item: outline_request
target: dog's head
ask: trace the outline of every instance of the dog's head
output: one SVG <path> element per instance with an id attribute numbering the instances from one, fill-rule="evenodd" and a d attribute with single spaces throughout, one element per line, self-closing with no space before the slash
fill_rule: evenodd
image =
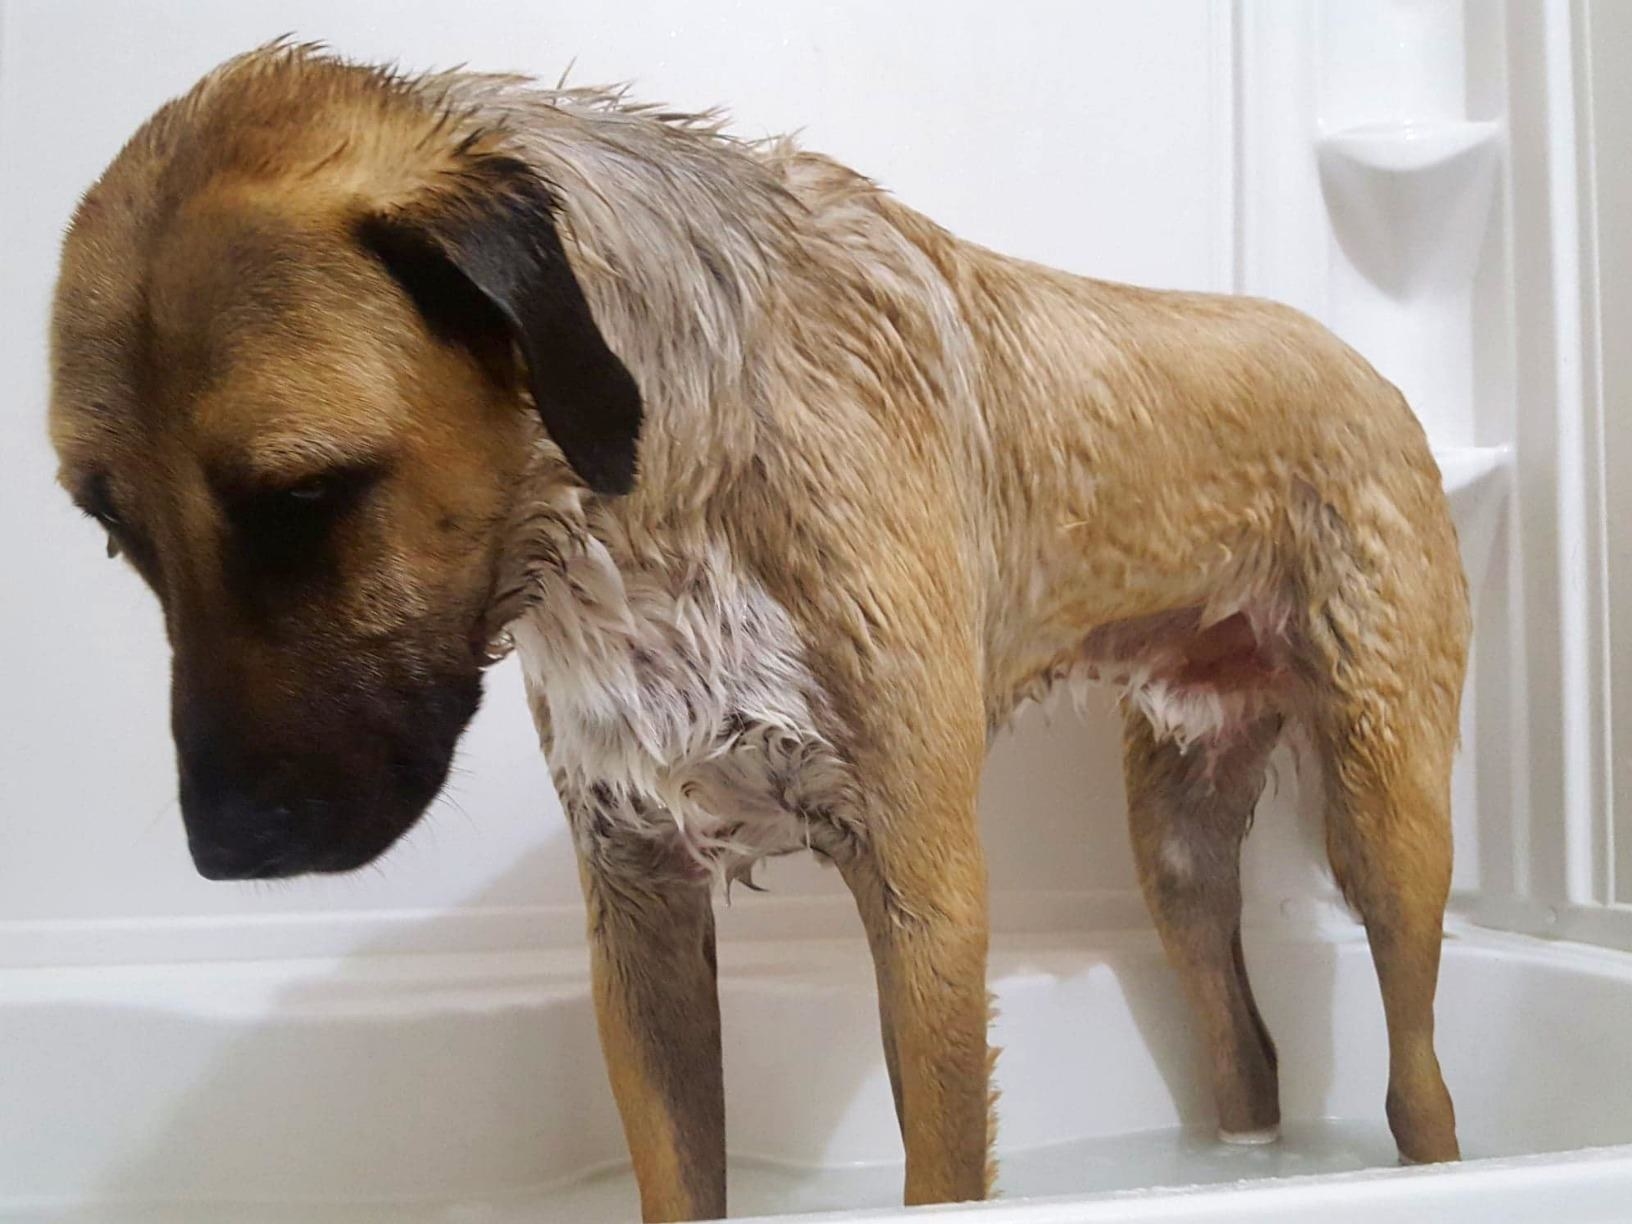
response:
<path id="1" fill-rule="evenodd" d="M 380 73 L 280 48 L 239 60 L 157 114 L 86 195 L 65 241 L 53 321 L 51 430 L 66 488 L 159 597 L 173 653 L 172 714 L 182 809 L 196 867 L 213 879 L 345 870 L 371 861 L 412 824 L 441 788 L 457 739 L 478 705 L 495 589 L 519 492 L 540 459 L 599 493 L 622 493 L 632 485 L 642 405 L 634 380 L 602 339 L 563 248 L 550 188 L 492 132 L 472 132 L 409 84 Z"/>

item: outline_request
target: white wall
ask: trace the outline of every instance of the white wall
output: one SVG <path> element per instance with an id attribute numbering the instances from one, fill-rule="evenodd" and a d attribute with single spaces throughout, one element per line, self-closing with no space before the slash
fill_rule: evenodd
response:
<path id="1" fill-rule="evenodd" d="M 803 128 L 805 142 L 846 159 L 963 235 L 1080 272 L 1165 286 L 1230 288 L 1235 256 L 1230 4 L 1215 0 L 1090 4 L 1067 0 L 991 6 L 970 0 L 618 3 L 277 0 L 252 6 L 157 0 L 8 0 L 0 21 L 0 495 L 0 961 L 313 952 L 344 946 L 470 946 L 546 937 L 575 923 L 576 884 L 567 843 L 511 666 L 490 676 L 487 704 L 466 739 L 452 793 L 380 867 L 349 878 L 252 885 L 209 884 L 194 876 L 180 833 L 166 715 L 166 658 L 155 604 L 130 572 L 101 558 L 101 539 L 52 484 L 53 461 L 44 438 L 44 329 L 58 239 L 76 199 L 142 118 L 222 58 L 290 30 L 358 58 L 396 59 L 411 68 L 468 64 L 587 81 L 634 78 L 640 95 L 692 108 L 728 103 L 744 135 Z M 1052 892 L 1076 915 L 1097 896 L 1121 906 L 1131 888 L 1113 722 L 1103 712 L 1086 727 L 1069 718 L 1000 746 L 988 777 L 989 846 L 1000 915 L 1046 902 Z M 780 900 L 738 900 L 727 925 L 770 929 L 797 920 L 787 898 L 835 890 L 815 869 L 781 862 L 766 877 Z M 429 923 L 429 913 L 464 906 L 466 918 Z"/>
<path id="2" fill-rule="evenodd" d="M 1632 78 L 1624 70 L 1627 55 L 1632 55 L 1632 6 L 1612 0 L 1592 0 L 1589 10 L 1589 120 L 1586 156 L 1590 176 L 1598 315 L 1594 347 L 1601 366 L 1603 416 L 1606 436 L 1605 508 L 1609 519 L 1608 547 L 1613 750 L 1610 801 L 1614 818 L 1612 837 L 1614 856 L 1608 896 L 1622 904 L 1632 905 L 1632 348 L 1626 341 L 1632 330 L 1632 230 L 1626 223 L 1632 212 L 1632 160 L 1625 155 L 1632 146 Z"/>

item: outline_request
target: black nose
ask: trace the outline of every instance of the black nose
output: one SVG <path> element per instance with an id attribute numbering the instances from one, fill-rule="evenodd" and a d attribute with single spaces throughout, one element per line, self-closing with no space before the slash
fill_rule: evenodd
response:
<path id="1" fill-rule="evenodd" d="M 220 881 L 278 878 L 297 873 L 301 868 L 293 863 L 286 850 L 224 843 L 189 834 L 189 847 L 196 869 L 205 880 Z"/>
<path id="2" fill-rule="evenodd" d="M 221 788 L 202 789 L 192 782 L 184 771 L 181 786 L 181 804 L 190 852 L 199 873 L 209 880 L 236 880 L 279 877 L 305 870 L 302 829 L 290 807 Z"/>
<path id="3" fill-rule="evenodd" d="M 211 880 L 270 878 L 302 870 L 308 822 L 300 817 L 300 806 L 287 799 L 292 780 L 286 762 L 259 747 L 251 737 L 231 732 L 224 719 L 212 723 L 196 718 L 176 721 L 180 803 L 191 855 L 200 874 Z"/>

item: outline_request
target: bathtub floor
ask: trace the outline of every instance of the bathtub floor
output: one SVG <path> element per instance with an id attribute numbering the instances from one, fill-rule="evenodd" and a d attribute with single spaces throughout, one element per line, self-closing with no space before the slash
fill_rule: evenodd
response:
<path id="1" fill-rule="evenodd" d="M 1249 1179 L 1350 1171 L 1398 1162 L 1393 1142 L 1385 1123 L 1326 1121 L 1288 1126 L 1279 1144 L 1253 1148 L 1224 1146 L 1207 1134 L 1174 1130 L 1060 1144 L 1005 1156 L 1000 1164 L 1000 1192 L 1005 1199 L 1115 1191 L 1142 1187 L 1229 1183 Z M 781 1214 L 851 1208 L 900 1206 L 901 1176 L 900 1166 L 823 1170 L 800 1170 L 739 1162 L 731 1168 L 729 1192 L 732 1216 Z M 596 1222 L 627 1221 L 635 1196 L 631 1174 L 620 1171 L 581 1183 L 551 1203 L 561 1218 Z M 523 1216 L 468 1216 L 469 1224 L 521 1224 Z M 437 1218 L 435 1224 L 467 1224 L 465 1215 Z"/>
<path id="2" fill-rule="evenodd" d="M 1324 1121 L 1289 1125 L 1279 1144 L 1253 1148 L 1227 1147 L 1202 1134 L 1172 1130 L 1062 1144 L 1005 1156 L 999 1186 L 1007 1198 L 1093 1193 L 1153 1186 L 1178 1186 L 1348 1171 L 1397 1163 L 1392 1141 L 1383 1122 Z M 4 1219 L 55 1224 L 218 1224 L 226 1218 L 238 1224 L 534 1224 L 545 1221 L 608 1224 L 636 1219 L 634 1185 L 629 1170 L 619 1168 L 552 1191 L 492 1201 L 428 1205 L 202 1205 L 137 1208 L 120 1206 Z M 806 1170 L 738 1160 L 729 1171 L 732 1217 L 898 1206 L 901 1181 L 900 1166 Z"/>

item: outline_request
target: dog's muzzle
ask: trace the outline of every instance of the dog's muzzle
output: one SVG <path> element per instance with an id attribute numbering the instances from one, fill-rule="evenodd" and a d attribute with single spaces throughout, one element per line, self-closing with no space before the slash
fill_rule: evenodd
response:
<path id="1" fill-rule="evenodd" d="M 184 702 L 173 714 L 181 808 L 192 858 L 200 874 L 211 880 L 263 879 L 354 870 L 376 859 L 416 822 L 443 785 L 458 737 L 479 703 L 480 681 L 474 678 L 377 709 L 371 718 L 354 711 L 316 725 L 291 717 L 289 727 L 248 727 L 222 710 Z"/>
<path id="2" fill-rule="evenodd" d="M 312 775 L 328 771 L 303 768 L 294 760 L 225 753 L 213 745 L 179 751 L 180 801 L 190 852 L 199 873 L 210 880 L 268 879 L 314 872 L 338 872 L 360 867 L 378 856 L 414 821 L 417 809 L 389 821 L 380 804 L 357 794 L 316 794 Z"/>

